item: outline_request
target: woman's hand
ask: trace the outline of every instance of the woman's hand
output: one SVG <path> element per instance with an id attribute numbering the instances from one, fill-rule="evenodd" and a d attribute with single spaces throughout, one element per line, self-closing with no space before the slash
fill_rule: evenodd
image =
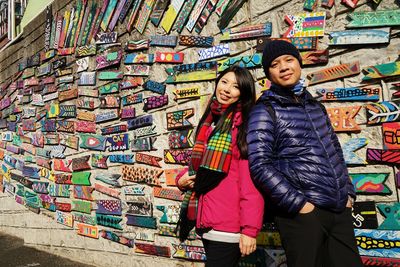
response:
<path id="1" fill-rule="evenodd" d="M 248 255 L 255 251 L 256 249 L 256 238 L 253 238 L 243 234 L 240 235 L 239 247 L 241 252 L 241 256 L 243 257 Z"/>
<path id="2" fill-rule="evenodd" d="M 189 176 L 186 172 L 178 181 L 178 187 L 185 189 L 192 189 L 194 185 L 195 175 Z"/>

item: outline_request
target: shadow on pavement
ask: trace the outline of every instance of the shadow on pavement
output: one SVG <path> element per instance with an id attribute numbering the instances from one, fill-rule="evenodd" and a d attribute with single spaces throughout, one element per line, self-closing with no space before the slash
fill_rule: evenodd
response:
<path id="1" fill-rule="evenodd" d="M 83 264 L 42 251 L 30 247 L 24 246 L 23 240 L 16 237 L 0 233 L 0 267 L 33 267 L 37 266 L 56 267 L 94 267 L 91 265 Z"/>

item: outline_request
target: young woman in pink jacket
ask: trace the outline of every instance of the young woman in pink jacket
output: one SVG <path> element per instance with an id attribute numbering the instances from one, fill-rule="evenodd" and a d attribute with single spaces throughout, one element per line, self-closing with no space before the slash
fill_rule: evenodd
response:
<path id="1" fill-rule="evenodd" d="M 207 257 L 206 266 L 236 266 L 241 256 L 250 255 L 256 248 L 256 237 L 262 226 L 264 203 L 263 197 L 254 185 L 250 176 L 247 157 L 246 128 L 248 115 L 255 102 L 255 91 L 253 77 L 247 69 L 237 66 L 232 66 L 221 73 L 216 80 L 216 88 L 199 123 L 196 134 L 196 139 L 188 172 L 177 178 L 176 182 L 178 187 L 186 193 L 181 209 L 180 222 L 178 226 L 181 241 L 185 240 L 190 230 L 195 226 L 197 234 L 201 236 Z"/>

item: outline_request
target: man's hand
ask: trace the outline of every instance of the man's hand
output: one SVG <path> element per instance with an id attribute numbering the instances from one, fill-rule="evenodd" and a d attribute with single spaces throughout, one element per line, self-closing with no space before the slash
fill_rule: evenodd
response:
<path id="1" fill-rule="evenodd" d="M 241 256 L 243 257 L 248 255 L 255 251 L 256 249 L 256 238 L 253 238 L 243 234 L 240 235 L 239 247 L 241 252 Z"/>
<path id="2" fill-rule="evenodd" d="M 304 214 L 309 213 L 313 211 L 315 207 L 312 203 L 308 202 L 306 202 L 302 209 L 298 212 L 301 214 Z"/>
<path id="3" fill-rule="evenodd" d="M 349 194 L 347 204 L 346 203 L 346 208 L 352 208 L 354 204 L 354 200 Z"/>

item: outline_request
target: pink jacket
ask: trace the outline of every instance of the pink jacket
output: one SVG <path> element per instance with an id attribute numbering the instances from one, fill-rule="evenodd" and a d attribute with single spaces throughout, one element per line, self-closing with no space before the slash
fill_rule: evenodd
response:
<path id="1" fill-rule="evenodd" d="M 236 233 L 241 233 L 251 237 L 256 237 L 262 226 L 264 207 L 264 201 L 262 195 L 256 188 L 252 181 L 247 160 L 240 159 L 240 153 L 236 144 L 236 139 L 238 130 L 235 125 L 232 132 L 233 151 L 232 152 L 233 155 L 228 175 L 223 179 L 217 187 L 203 195 L 200 196 L 197 214 L 196 228 L 206 228 L 210 227 L 215 230 Z M 237 113 L 234 119 L 234 125 L 240 124 L 242 115 Z M 211 129 L 207 134 L 211 134 Z"/>

